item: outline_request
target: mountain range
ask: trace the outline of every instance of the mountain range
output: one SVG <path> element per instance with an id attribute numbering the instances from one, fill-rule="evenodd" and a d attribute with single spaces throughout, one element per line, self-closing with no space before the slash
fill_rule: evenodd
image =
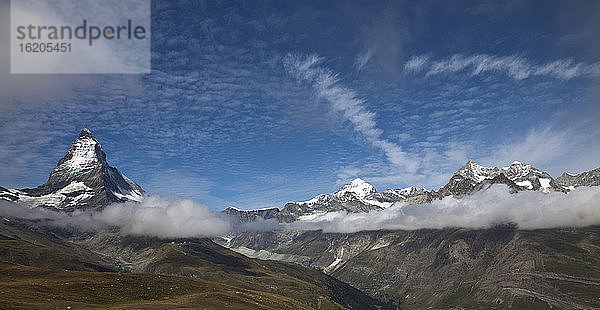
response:
<path id="1" fill-rule="evenodd" d="M 287 203 L 281 210 L 277 208 L 271 208 L 255 210 L 241 210 L 231 206 L 222 212 L 236 217 L 241 221 L 250 221 L 259 217 L 267 219 L 276 219 L 282 222 L 290 222 L 300 219 L 304 216 L 337 211 L 358 212 L 366 212 L 385 209 L 395 204 L 401 204 L 405 205 L 426 203 L 449 196 L 460 198 L 486 188 L 494 184 L 506 184 L 513 193 L 521 191 L 538 191 L 542 193 L 559 192 L 567 193 L 578 186 L 600 186 L 600 168 L 578 174 L 571 174 L 565 173 L 556 179 L 552 178 L 547 172 L 541 171 L 528 164 L 516 161 L 506 167 L 483 167 L 470 159 L 466 164 L 453 174 L 448 183 L 437 190 L 429 190 L 424 188 L 412 187 L 393 189 L 387 189 L 380 193 L 370 184 L 359 178 L 354 179 L 339 190 L 329 194 L 321 194 L 307 201 Z"/>
<path id="2" fill-rule="evenodd" d="M 0 224 L 0 301 L 6 308 L 33 309 L 76 307 L 140 308 L 333 309 L 599 309 L 600 302 L 600 226 L 523 230 L 509 223 L 485 229 L 448 228 L 440 229 L 359 231 L 355 233 L 326 233 L 319 231 L 266 230 L 232 232 L 227 235 L 213 238 L 161 238 L 142 235 L 126 235 L 116 227 L 82 229 L 77 227 L 51 225 L 40 219 L 28 219 L 3 215 Z M 484 167 L 469 160 L 464 166 L 454 173 L 447 184 L 436 190 L 412 187 L 378 191 L 363 179 L 355 179 L 333 193 L 319 195 L 307 201 L 287 203 L 282 209 L 241 210 L 231 206 L 221 213 L 235 222 L 250 222 L 263 218 L 286 223 L 303 220 L 306 216 L 338 211 L 361 213 L 390 208 L 395 204 L 406 205 L 421 204 L 451 196 L 458 199 L 486 189 L 495 184 L 506 184 L 512 192 L 529 191 L 545 195 L 555 191 L 567 195 L 578 186 L 600 186 L 600 168 L 575 175 L 566 173 L 555 179 L 547 173 L 521 162 L 513 162 L 509 167 Z M 84 129 L 51 173 L 47 183 L 31 189 L 8 189 L 0 187 L 1 209 L 16 208 L 48 209 L 67 215 L 77 211 L 100 211 L 110 204 L 143 200 L 146 193 L 142 188 L 109 165 L 101 145 L 88 129 Z"/>

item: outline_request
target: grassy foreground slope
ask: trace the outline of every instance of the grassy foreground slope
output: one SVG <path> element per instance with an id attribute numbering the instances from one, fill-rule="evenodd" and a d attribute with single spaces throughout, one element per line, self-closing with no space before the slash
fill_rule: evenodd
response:
<path id="1" fill-rule="evenodd" d="M 303 267 L 295 264 L 251 259 L 220 246 L 207 239 L 164 240 L 157 238 L 138 236 L 122 236 L 115 229 L 84 235 L 83 240 L 67 239 L 38 223 L 21 220 L 11 219 L 0 224 L 0 308 L 40 309 L 72 307 L 129 308 L 272 309 L 375 309 L 379 302 L 347 284 L 340 281 L 313 268 Z"/>
<path id="2" fill-rule="evenodd" d="M 314 308 L 320 309 L 329 304 L 339 308 L 364 309 L 374 309 L 382 303 L 351 286 L 323 273 L 315 268 L 304 267 L 293 263 L 252 259 L 216 244 L 208 239 L 195 238 L 166 240 L 152 237 L 120 235 L 117 230 L 104 230 L 89 238 L 75 241 L 76 243 L 86 248 L 121 261 L 134 272 L 179 275 L 221 283 L 238 287 L 266 292 L 288 297 Z"/>
<path id="3" fill-rule="evenodd" d="M 68 309 L 67 307 L 74 309 L 108 308 L 115 309 L 163 309 L 167 308 L 224 309 L 311 309 L 289 298 L 269 293 L 238 288 L 204 280 L 177 276 L 149 274 L 69 271 L 31 267 L 4 262 L 0 262 L 0 303 L 3 309 Z"/>

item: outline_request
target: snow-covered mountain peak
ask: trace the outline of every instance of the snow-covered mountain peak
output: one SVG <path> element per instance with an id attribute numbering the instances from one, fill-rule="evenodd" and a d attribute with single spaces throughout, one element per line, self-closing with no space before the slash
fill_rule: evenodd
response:
<path id="1" fill-rule="evenodd" d="M 100 144 L 90 131 L 85 128 L 79 134 L 78 139 L 73 142 L 68 152 L 63 159 L 62 159 L 54 170 L 57 171 L 64 171 L 70 174 L 77 174 L 92 169 L 98 165 L 106 164 L 106 156 Z"/>
<path id="2" fill-rule="evenodd" d="M 456 174 L 458 174 L 466 178 L 473 180 L 477 182 L 482 182 L 483 180 L 492 178 L 497 175 L 498 171 L 498 167 L 485 167 L 478 164 L 474 160 L 469 160 L 462 168 L 458 170 Z"/>
<path id="3" fill-rule="evenodd" d="M 81 130 L 79 134 L 78 139 L 86 139 L 86 138 L 95 140 L 97 142 L 96 138 L 95 138 L 91 132 L 91 131 L 86 128 L 85 128 Z"/>
<path id="4" fill-rule="evenodd" d="M 518 161 L 514 161 L 510 166 L 501 168 L 495 167 L 484 167 L 470 160 L 460 169 L 456 172 L 447 185 L 440 189 L 443 195 L 450 195 L 461 196 L 469 193 L 478 188 L 482 182 L 503 183 L 512 186 L 517 190 L 522 189 L 535 190 L 539 190 L 546 193 L 553 191 L 564 191 L 561 187 L 557 186 L 552 177 L 546 172 L 541 171 L 529 164 Z"/>
<path id="5" fill-rule="evenodd" d="M 339 196 L 343 195 L 349 192 L 355 194 L 359 198 L 364 198 L 371 194 L 376 193 L 376 189 L 370 184 L 359 178 L 356 178 L 344 186 L 338 191 L 335 193 Z"/>

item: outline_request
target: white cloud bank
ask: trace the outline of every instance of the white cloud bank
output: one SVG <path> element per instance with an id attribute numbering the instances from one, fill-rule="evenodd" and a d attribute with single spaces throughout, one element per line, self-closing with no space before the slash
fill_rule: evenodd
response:
<path id="1" fill-rule="evenodd" d="M 571 59 L 560 59 L 549 63 L 541 64 L 535 64 L 526 58 L 514 55 L 504 56 L 498 56 L 482 54 L 466 56 L 460 54 L 456 54 L 447 59 L 435 61 L 431 61 L 428 56 L 424 55 L 414 56 L 407 61 L 404 66 L 405 72 L 416 74 L 420 72 L 426 72 L 426 76 L 470 70 L 473 76 L 488 72 L 501 72 L 506 74 L 510 77 L 519 80 L 525 79 L 534 76 L 545 76 L 563 80 L 567 80 L 578 77 L 596 77 L 600 76 L 600 61 L 592 64 L 580 63 L 576 63 Z"/>
<path id="2" fill-rule="evenodd" d="M 230 222 L 220 214 L 210 210 L 208 206 L 202 205 L 186 199 L 168 200 L 157 197 L 148 197 L 139 204 L 134 203 L 112 204 L 95 216 L 100 222 L 119 226 L 124 234 L 147 235 L 172 238 L 179 237 L 201 237 L 225 234 L 230 228 Z"/>
<path id="3" fill-rule="evenodd" d="M 385 210 L 366 213 L 357 213 L 335 212 L 313 216 L 307 216 L 302 220 L 285 225 L 285 229 L 302 230 L 321 230 L 325 232 L 344 233 L 350 233 L 367 230 L 397 230 L 440 229 L 449 227 L 480 228 L 488 228 L 498 224 L 513 223 L 522 229 L 535 229 L 565 227 L 581 227 L 600 224 L 600 189 L 596 187 L 579 187 L 567 194 L 556 192 L 548 194 L 532 191 L 527 191 L 511 194 L 505 185 L 495 185 L 487 189 L 461 199 L 449 197 L 426 204 L 405 206 L 397 204 Z"/>
<path id="4" fill-rule="evenodd" d="M 20 204 L 0 201 L 0 216 L 11 218 L 14 217 L 40 221 L 46 224 L 58 226 L 71 226 L 86 230 L 94 230 L 110 226 L 118 226 L 123 234 L 155 236 L 165 238 L 208 237 L 226 234 L 231 228 L 231 222 L 221 214 L 212 211 L 206 206 L 185 199 L 169 200 L 152 196 L 146 198 L 140 203 L 133 202 L 112 204 L 108 206 L 100 212 L 75 212 L 70 214 L 38 208 L 31 209 Z"/>
<path id="5" fill-rule="evenodd" d="M 450 197 L 424 204 L 406 206 L 400 203 L 384 210 L 361 213 L 333 212 L 306 216 L 298 221 L 290 223 L 279 223 L 273 219 L 237 224 L 223 214 L 212 211 L 207 207 L 188 200 L 167 200 L 157 197 L 148 197 L 141 203 L 126 203 L 110 205 L 100 212 L 70 214 L 47 210 L 42 208 L 30 209 L 19 204 L 0 201 L 0 217 L 36 220 L 48 225 L 77 227 L 86 230 L 96 230 L 111 226 L 120 227 L 122 234 L 155 236 L 165 238 L 209 237 L 226 235 L 230 232 L 288 230 L 320 230 L 333 233 L 351 233 L 370 230 L 396 230 L 441 229 L 451 227 L 459 227 L 476 229 L 492 227 L 499 224 L 514 223 L 521 229 L 534 229 L 568 227 L 583 227 L 593 225 L 600 225 L 600 187 L 579 187 L 566 194 L 557 192 L 546 194 L 534 191 L 527 191 L 511 194 L 505 185 L 495 185 L 491 187 L 461 199 Z"/>

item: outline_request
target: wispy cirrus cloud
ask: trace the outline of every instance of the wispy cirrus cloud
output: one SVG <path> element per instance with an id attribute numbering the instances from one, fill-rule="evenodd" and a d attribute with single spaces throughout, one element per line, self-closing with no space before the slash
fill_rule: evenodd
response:
<path id="1" fill-rule="evenodd" d="M 354 66 L 357 72 L 360 72 L 368 63 L 371 59 L 373 55 L 373 52 L 370 50 L 366 52 L 359 55 L 358 56 L 356 59 L 354 63 Z"/>
<path id="2" fill-rule="evenodd" d="M 404 68 L 406 71 L 416 73 L 422 70 L 423 70 L 423 66 L 424 66 L 428 63 L 429 59 L 429 57 L 424 55 L 419 55 L 421 56 L 415 56 L 411 58 L 405 63 Z"/>
<path id="3" fill-rule="evenodd" d="M 404 68 L 405 72 L 413 74 L 424 72 L 426 76 L 430 76 L 447 73 L 452 73 L 469 70 L 473 76 L 488 72 L 496 72 L 503 73 L 514 79 L 519 80 L 525 79 L 534 76 L 543 76 L 566 80 L 578 77 L 596 77 L 600 76 L 600 62 L 590 64 L 586 63 L 577 63 L 570 59 L 560 59 L 552 62 L 541 64 L 535 64 L 528 59 L 517 55 L 501 56 L 481 54 L 475 55 L 468 55 L 456 54 L 446 59 L 438 60 L 430 60 L 428 56 L 424 55 L 413 56 L 405 63 Z"/>

